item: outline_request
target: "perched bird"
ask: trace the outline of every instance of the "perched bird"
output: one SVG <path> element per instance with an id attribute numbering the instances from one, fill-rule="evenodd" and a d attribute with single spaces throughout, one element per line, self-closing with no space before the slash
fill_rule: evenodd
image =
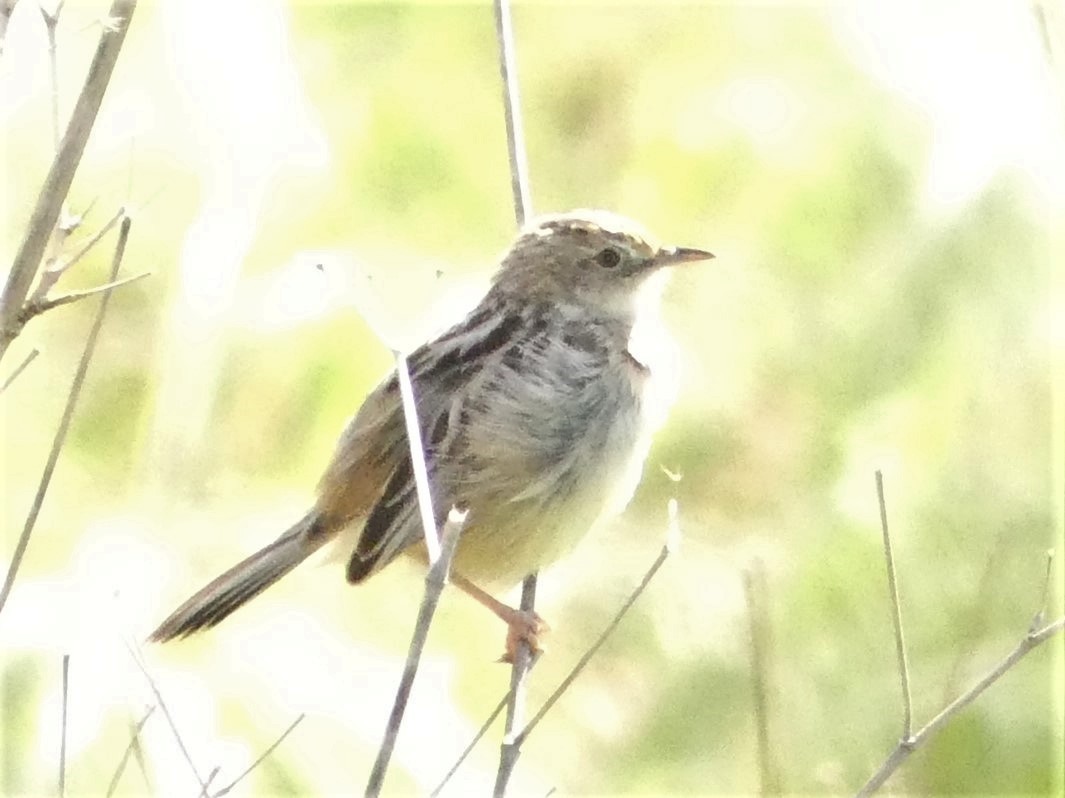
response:
<path id="1" fill-rule="evenodd" d="M 463 321 L 414 351 L 408 358 L 438 528 L 454 505 L 468 511 L 452 566 L 452 581 L 509 623 L 508 653 L 520 638 L 533 643 L 542 623 L 493 599 L 483 588 L 508 587 L 566 554 L 598 522 L 624 510 L 638 484 L 653 432 L 664 418 L 663 395 L 656 383 L 655 324 L 666 267 L 713 258 L 704 250 L 661 245 L 634 221 L 605 211 L 579 211 L 538 218 L 524 228 L 504 257 L 486 296 Z M 225 572 L 177 608 L 150 636 L 162 642 L 215 625 L 327 543 L 347 544 L 347 579 L 359 584 L 405 553 L 426 554 L 397 377 L 393 372 L 366 399 L 344 431 L 318 485 L 317 500 L 304 516 L 273 542 Z"/>

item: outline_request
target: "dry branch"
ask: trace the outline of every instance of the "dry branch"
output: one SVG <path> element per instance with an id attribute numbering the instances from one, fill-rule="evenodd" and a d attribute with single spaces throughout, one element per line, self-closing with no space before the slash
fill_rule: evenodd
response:
<path id="1" fill-rule="evenodd" d="M 515 217 L 518 227 L 522 227 L 532 211 L 515 54 L 513 29 L 509 0 L 493 0 L 504 103 L 504 112 Z M 525 697 L 524 684 L 534 660 L 528 642 L 521 640 L 515 653 L 511 673 L 511 687 L 508 696 L 506 720 L 494 795 L 503 795 L 520 751 L 520 745 L 512 739 L 516 729 L 521 727 Z M 523 582 L 520 610 L 530 614 L 534 613 L 537 584 L 537 574 L 530 574 Z"/>
<path id="2" fill-rule="evenodd" d="M 110 782 L 106 794 L 106 798 L 111 798 L 117 788 L 120 779 L 130 758 L 139 745 L 139 736 L 145 725 L 157 707 L 153 704 L 147 710 L 140 720 L 133 728 L 129 742 L 121 757 Z"/>
<path id="3" fill-rule="evenodd" d="M 18 317 L 42 260 L 94 123 L 120 51 L 136 4 L 136 0 L 113 0 L 109 15 L 124 21 L 114 29 L 104 28 L 84 84 L 51 167 L 40 192 L 23 240 L 13 262 L 0 299 L 0 360 L 21 329 Z"/>
<path id="4" fill-rule="evenodd" d="M 245 770 L 229 783 L 212 794 L 211 798 L 219 798 L 226 795 L 273 753 L 290 734 L 305 719 L 305 713 L 301 713 L 281 734 L 277 739 L 260 754 Z"/>
<path id="5" fill-rule="evenodd" d="M 970 688 L 945 707 L 915 734 L 911 732 L 912 704 L 909 686 L 909 678 L 895 570 L 888 526 L 882 474 L 878 470 L 875 475 L 892 604 L 895 636 L 903 698 L 903 734 L 896 746 L 883 763 L 856 794 L 860 798 L 874 794 L 911 754 L 938 732 L 959 712 L 971 703 L 1014 666 L 1033 649 L 1065 629 L 1065 616 L 1043 626 L 1043 621 L 1048 603 L 1052 553 L 1048 553 L 1046 573 L 1042 588 L 1040 604 L 1025 636 L 1008 655 Z"/>
<path id="6" fill-rule="evenodd" d="M 447 582 L 447 577 L 465 519 L 465 512 L 452 508 L 441 532 L 441 554 L 437 561 L 430 567 L 426 577 L 426 586 L 403 672 L 383 739 L 376 758 L 365 792 L 365 796 L 376 796 L 380 794 L 420 661 L 431 623 L 441 594 Z"/>
<path id="7" fill-rule="evenodd" d="M 111 294 L 109 289 L 103 293 L 94 321 L 87 338 L 56 434 L 32 504 L 12 557 L 0 594 L 0 613 L 2 611 L 12 588 L 34 528 L 69 429 L 78 400 L 107 310 Z M 122 262 L 131 226 L 131 221 L 128 217 L 123 220 L 113 256 L 110 277 L 112 282 L 116 279 Z"/>

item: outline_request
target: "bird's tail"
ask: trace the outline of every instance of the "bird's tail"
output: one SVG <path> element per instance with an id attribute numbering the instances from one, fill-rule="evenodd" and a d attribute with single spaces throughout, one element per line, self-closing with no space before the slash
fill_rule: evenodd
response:
<path id="1" fill-rule="evenodd" d="M 216 625 L 245 603 L 259 594 L 294 568 L 325 543 L 330 537 L 319 528 L 320 518 L 312 511 L 273 542 L 226 571 L 192 596 L 173 612 L 150 636 L 149 640 L 161 642 L 188 635 Z"/>

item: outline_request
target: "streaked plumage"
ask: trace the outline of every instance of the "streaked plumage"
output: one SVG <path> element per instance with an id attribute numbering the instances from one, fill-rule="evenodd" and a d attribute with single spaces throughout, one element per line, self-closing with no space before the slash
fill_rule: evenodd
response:
<path id="1" fill-rule="evenodd" d="M 663 247 L 631 220 L 599 210 L 539 218 L 524 230 L 505 257 L 486 297 L 463 321 L 408 356 L 438 525 L 454 504 L 469 510 L 453 569 L 481 586 L 507 586 L 565 555 L 597 521 L 623 509 L 636 486 L 655 426 L 665 414 L 651 400 L 669 392 L 657 389 L 654 350 L 632 352 L 633 330 L 655 315 L 663 265 L 712 257 L 704 251 Z M 317 501 L 308 514 L 273 543 L 226 572 L 182 605 L 151 636 L 162 641 L 214 625 L 329 541 L 351 539 L 346 577 L 359 583 L 407 551 L 418 550 L 422 532 L 397 381 L 393 373 L 371 393 L 345 429 L 319 485 Z"/>

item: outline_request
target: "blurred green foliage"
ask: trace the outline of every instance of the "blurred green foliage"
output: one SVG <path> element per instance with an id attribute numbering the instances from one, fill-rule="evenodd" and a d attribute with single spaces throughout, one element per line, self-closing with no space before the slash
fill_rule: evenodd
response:
<path id="1" fill-rule="evenodd" d="M 770 743 L 783 791 L 814 794 L 854 792 L 896 743 L 902 722 L 872 471 L 885 469 L 913 674 L 916 721 L 921 724 L 1019 641 L 1039 603 L 1045 549 L 1062 543 L 1060 404 L 1053 380 L 1061 364 L 1060 312 L 1061 201 L 1033 173 L 1005 157 L 963 202 L 935 202 L 929 176 L 943 127 L 932 110 L 877 78 L 855 53 L 861 27 L 836 5 L 647 4 L 518 4 L 515 19 L 533 197 L 538 210 L 604 205 L 641 219 L 667 239 L 716 251 L 713 265 L 676 276 L 665 313 L 682 347 L 686 384 L 669 426 L 660 435 L 635 503 L 610 532 L 543 577 L 543 611 L 558 629 L 530 687 L 533 706 L 549 694 L 659 551 L 668 497 L 678 498 L 685 541 L 634 613 L 526 745 L 521 769 L 547 788 L 586 794 L 752 794 L 760 789 L 742 571 L 766 570 Z M 383 271 L 408 269 L 412 287 L 434 268 L 461 277 L 488 270 L 514 228 L 490 4 L 337 2 L 290 3 L 275 58 L 288 58 L 328 155 L 316 166 L 283 161 L 254 196 L 255 164 L 241 152 L 211 160 L 210 124 L 196 115 L 205 87 L 181 71 L 174 2 L 141 5 L 108 100 L 112 109 L 144 103 L 150 123 L 129 146 L 91 146 L 70 202 L 76 209 L 150 200 L 136 216 L 125 269 L 154 275 L 116 294 L 67 447 L 19 583 L 30 604 L 10 604 L 0 667 L 4 794 L 48 791 L 55 761 L 47 747 L 65 625 L 34 609 L 55 580 L 79 580 L 100 539 L 153 555 L 122 571 L 88 570 L 134 608 L 120 634 L 137 638 L 192 589 L 281 530 L 302 507 L 346 417 L 392 363 L 387 350 L 348 306 L 332 305 L 300 322 L 269 324 L 261 294 L 301 250 L 340 250 Z M 352 695 L 312 707 L 302 727 L 249 780 L 251 794 L 318 794 L 356 789 L 368 768 L 422 585 L 417 569 L 402 566 L 354 592 L 337 570 L 304 569 L 201 641 L 150 653 L 179 696 L 211 697 L 210 722 L 185 719 L 203 773 L 226 752 L 189 730 L 206 728 L 257 753 L 305 706 L 314 663 Z M 904 766 L 888 786 L 893 793 L 1062 793 L 1061 641 L 1035 652 Z M 461 600 L 446 600 L 429 652 L 452 670 L 415 699 L 390 789 L 425 792 L 505 690 L 507 673 L 493 662 L 501 630 Z M 32 344 L 45 352 L 4 397 L 4 552 L 18 536 L 94 307 L 85 301 L 33 322 L 2 366 L 5 375 Z M 254 221 L 232 296 L 200 326 L 189 313 L 189 233 L 217 185 L 232 185 L 226 209 L 250 207 Z M 45 86 L 4 119 L 5 261 L 13 250 L 49 157 Z M 131 675 L 127 710 L 111 705 L 70 761 L 73 783 L 86 793 L 102 791 L 142 708 Z M 64 87 L 78 84 L 92 37 L 71 33 L 63 42 Z M 100 283 L 111 257 L 105 245 L 63 280 L 68 289 Z M 490 739 L 470 766 L 490 779 L 497 740 Z M 174 747 L 155 716 L 149 752 Z M 1060 560 L 1055 564 L 1050 617 L 1062 611 Z M 205 45 L 207 72 L 237 68 Z M 363 655 L 387 659 L 380 672 L 349 669 Z M 148 781 L 158 793 L 176 790 L 162 768 Z M 146 783 L 131 771 L 121 789 L 138 795 Z M 292 656 L 302 661 L 281 674 L 268 661 Z M 240 61 L 242 33 L 232 30 L 229 56 Z M 70 30 L 94 8 L 73 3 Z M 660 474 L 659 464 L 684 474 L 676 486 Z M 246 93 L 281 91 L 250 81 Z"/>

